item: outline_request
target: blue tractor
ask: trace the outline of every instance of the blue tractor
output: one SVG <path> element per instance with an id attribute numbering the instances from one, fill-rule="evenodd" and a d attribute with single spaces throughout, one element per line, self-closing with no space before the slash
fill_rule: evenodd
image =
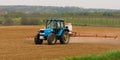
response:
<path id="1" fill-rule="evenodd" d="M 70 38 L 69 31 L 68 27 L 65 27 L 65 24 L 63 19 L 57 18 L 50 18 L 46 20 L 46 25 L 44 29 L 40 29 L 40 30 L 36 36 L 35 34 L 34 40 L 35 44 L 42 44 L 43 42 L 43 40 L 47 40 L 48 44 L 50 45 L 54 45 L 58 39 L 60 42 L 60 44 L 67 44 L 68 43 Z"/>

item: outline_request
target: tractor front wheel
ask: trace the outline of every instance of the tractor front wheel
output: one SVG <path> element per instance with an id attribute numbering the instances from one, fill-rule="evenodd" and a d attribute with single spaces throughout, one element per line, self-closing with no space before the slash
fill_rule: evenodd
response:
<path id="1" fill-rule="evenodd" d="M 57 40 L 56 41 L 56 37 L 54 33 L 50 33 L 52 34 L 49 34 L 47 40 L 49 45 L 54 45 L 55 44 Z"/>
<path id="2" fill-rule="evenodd" d="M 64 31 L 61 37 L 60 38 L 60 42 L 61 44 L 65 44 L 69 43 L 70 36 L 68 32 L 69 31 Z"/>
<path id="3" fill-rule="evenodd" d="M 43 42 L 43 40 L 41 39 L 39 39 L 39 35 L 35 35 L 34 40 L 35 44 L 42 44 Z"/>

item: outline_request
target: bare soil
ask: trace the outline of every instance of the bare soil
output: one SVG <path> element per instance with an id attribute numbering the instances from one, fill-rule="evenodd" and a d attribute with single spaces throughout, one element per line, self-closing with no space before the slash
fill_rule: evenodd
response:
<path id="1" fill-rule="evenodd" d="M 61 59 L 66 57 L 75 56 L 79 56 L 91 54 L 96 54 L 103 53 L 110 50 L 120 50 L 120 28 L 103 27 L 87 27 L 75 26 L 74 25 L 73 30 L 80 33 L 81 34 L 91 34 L 108 35 L 118 35 L 118 37 L 117 39 L 105 38 L 87 38 L 83 37 L 75 38 L 72 37 L 69 44 L 62 44 L 64 45 L 59 44 L 59 42 L 55 45 L 47 45 L 47 44 L 46 40 L 42 45 L 35 45 L 34 42 L 33 38 L 28 38 L 25 36 L 34 36 L 40 28 L 43 28 L 43 26 L 0 26 L 0 60 L 32 60 L 49 59 Z"/>

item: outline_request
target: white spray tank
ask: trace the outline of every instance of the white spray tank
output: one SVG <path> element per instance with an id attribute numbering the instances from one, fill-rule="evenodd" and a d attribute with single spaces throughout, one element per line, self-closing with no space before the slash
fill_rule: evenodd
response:
<path id="1" fill-rule="evenodd" d="M 64 26 L 68 27 L 69 31 L 69 34 L 72 34 L 72 24 L 70 23 L 68 23 Z"/>

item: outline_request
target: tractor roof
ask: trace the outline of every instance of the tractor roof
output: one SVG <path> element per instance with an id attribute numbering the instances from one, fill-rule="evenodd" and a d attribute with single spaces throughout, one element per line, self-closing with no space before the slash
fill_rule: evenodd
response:
<path id="1" fill-rule="evenodd" d="M 58 18 L 48 18 L 47 20 L 59 21 L 64 21 L 64 19 Z"/>

